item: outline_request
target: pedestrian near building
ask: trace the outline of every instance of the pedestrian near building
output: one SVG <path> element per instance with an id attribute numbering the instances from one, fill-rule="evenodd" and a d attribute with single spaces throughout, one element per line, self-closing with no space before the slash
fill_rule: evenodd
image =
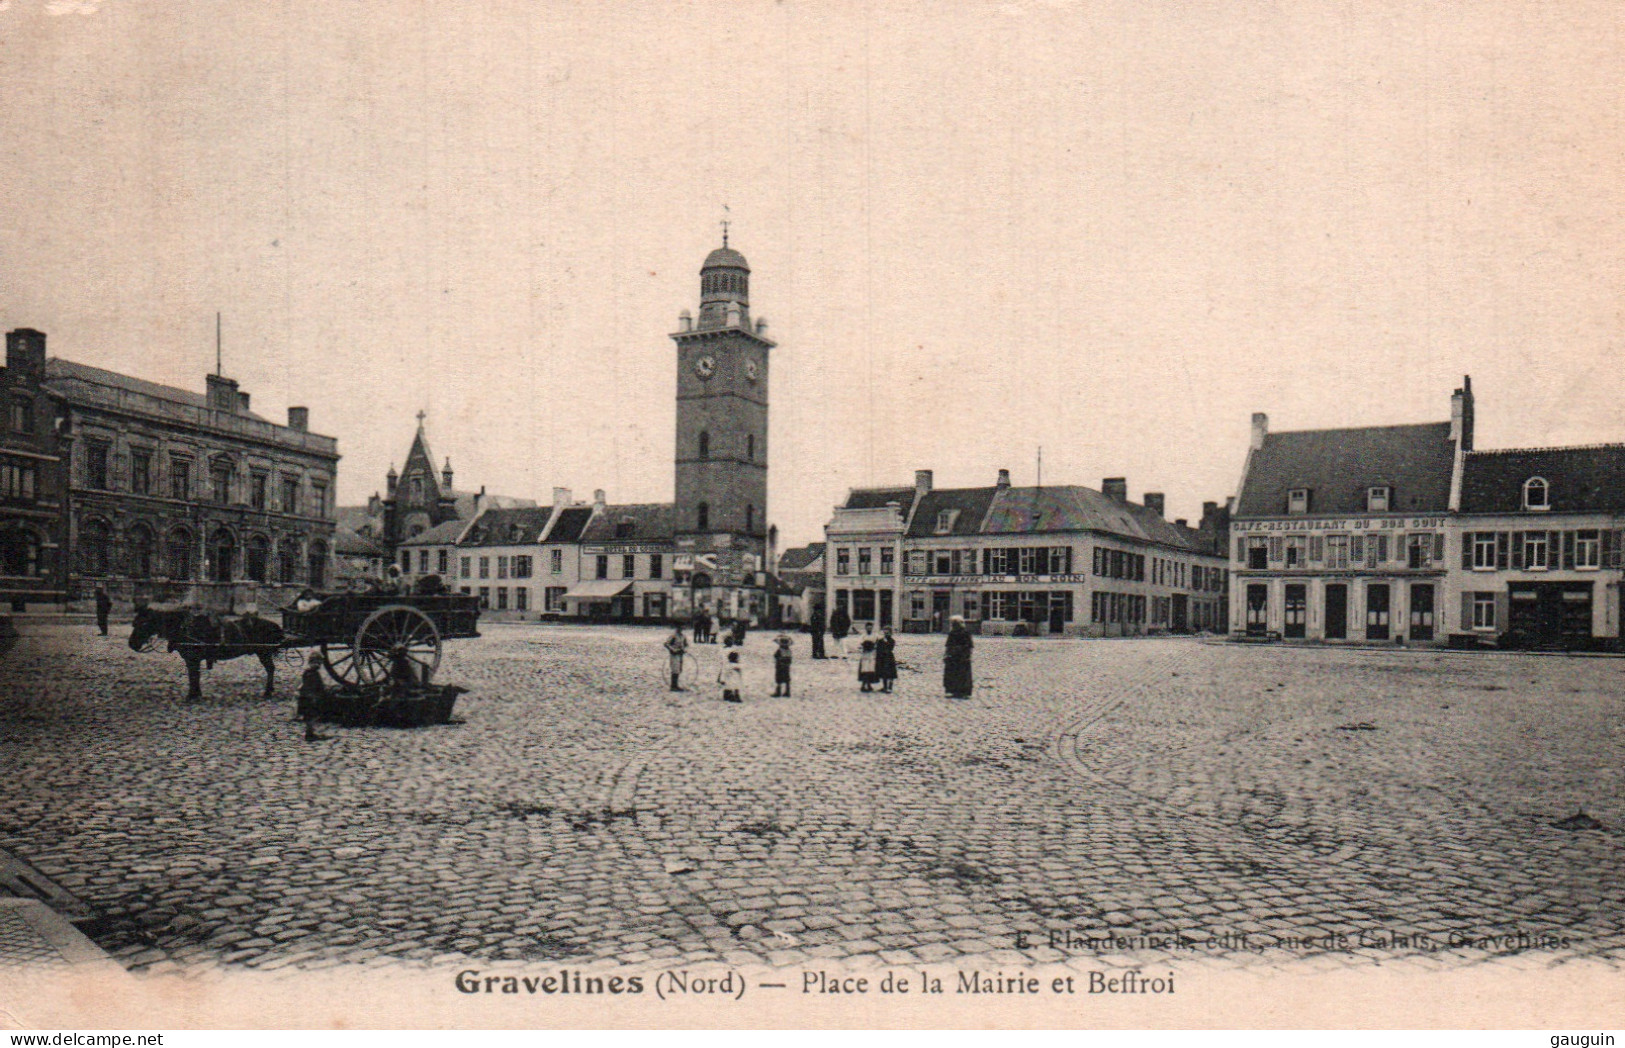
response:
<path id="1" fill-rule="evenodd" d="M 973 642 L 962 617 L 956 615 L 951 618 L 949 632 L 946 640 L 944 662 L 944 687 L 948 697 L 955 699 L 970 699 L 973 687 L 972 664 L 971 657 Z"/>
<path id="2" fill-rule="evenodd" d="M 681 692 L 680 679 L 683 669 L 687 643 L 681 625 L 677 625 L 664 645 L 668 655 L 668 664 L 670 681 L 669 690 L 673 692 Z"/>
<path id="3" fill-rule="evenodd" d="M 322 656 L 317 652 L 312 652 L 308 659 L 301 681 L 297 702 L 297 716 L 305 722 L 305 742 L 319 741 L 326 738 L 315 731 L 315 724 L 327 695 L 327 689 L 323 679 Z"/>
<path id="4" fill-rule="evenodd" d="M 876 667 L 876 676 L 882 693 L 892 693 L 897 676 L 896 649 L 896 641 L 891 628 L 886 626 L 880 638 L 875 641 Z"/>
<path id="5" fill-rule="evenodd" d="M 793 657 L 791 637 L 780 634 L 776 639 L 776 647 L 774 653 L 775 697 L 791 697 L 791 670 Z"/>
<path id="6" fill-rule="evenodd" d="M 101 635 L 106 637 L 109 633 L 109 618 L 113 602 L 103 586 L 97 586 L 95 590 L 95 610 L 97 626 Z"/>
<path id="7" fill-rule="evenodd" d="M 858 673 L 860 684 L 860 690 L 867 693 L 872 691 L 876 678 L 876 664 L 875 641 L 866 639 L 861 643 Z"/>
<path id="8" fill-rule="evenodd" d="M 743 673 L 737 650 L 728 653 L 727 660 L 718 672 L 717 682 L 721 690 L 721 698 L 723 702 L 742 703 Z"/>
<path id="9" fill-rule="evenodd" d="M 836 658 L 846 659 L 845 638 L 851 631 L 852 621 L 844 607 L 838 606 L 830 616 L 829 623 L 829 632 L 835 643 Z"/>
<path id="10" fill-rule="evenodd" d="M 821 660 L 826 658 L 824 639 L 826 622 L 822 608 L 815 607 L 809 618 L 808 627 L 811 637 L 811 658 Z"/>

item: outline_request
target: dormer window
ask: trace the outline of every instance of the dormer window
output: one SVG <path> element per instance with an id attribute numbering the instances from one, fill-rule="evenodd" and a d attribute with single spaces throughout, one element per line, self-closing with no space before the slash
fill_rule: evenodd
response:
<path id="1" fill-rule="evenodd" d="M 1523 484 L 1523 506 L 1524 510 L 1545 511 L 1550 509 L 1549 496 L 1549 486 L 1547 481 L 1540 477 L 1532 477 Z"/>
<path id="2" fill-rule="evenodd" d="M 1288 491 L 1287 512 L 1291 514 L 1305 514 L 1309 511 L 1310 497 L 1309 488 L 1295 488 Z"/>
<path id="3" fill-rule="evenodd" d="M 943 509 L 938 512 L 936 520 L 935 534 L 947 534 L 951 533 L 958 515 L 959 511 L 955 509 Z"/>
<path id="4" fill-rule="evenodd" d="M 633 536 L 635 531 L 635 521 L 630 518 L 623 518 L 616 523 L 615 528 L 615 538 L 628 538 Z"/>
<path id="5" fill-rule="evenodd" d="M 1368 488 L 1367 499 L 1367 512 L 1374 513 L 1389 512 L 1391 504 L 1391 488 L 1387 486 L 1373 486 Z"/>

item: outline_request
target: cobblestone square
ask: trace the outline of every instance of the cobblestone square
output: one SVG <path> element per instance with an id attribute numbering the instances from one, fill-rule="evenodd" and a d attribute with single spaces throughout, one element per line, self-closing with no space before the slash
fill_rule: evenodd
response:
<path id="1" fill-rule="evenodd" d="M 1625 822 L 1625 729 L 1621 729 L 1621 659 L 1287 648 L 1180 640 L 978 640 L 974 699 L 949 702 L 940 690 L 940 637 L 901 637 L 898 693 L 860 694 L 855 660 L 814 662 L 798 637 L 794 698 L 772 700 L 769 644 L 759 632 L 746 645 L 747 702 L 722 704 L 711 685 L 722 648 L 698 646 L 698 688 L 668 693 L 658 631 L 488 624 L 481 639 L 448 644 L 438 679 L 467 686 L 456 724 L 415 730 L 329 728 L 331 740 L 307 745 L 292 717 L 296 676 L 280 666 L 276 700 L 263 700 L 255 660 L 221 664 L 205 676 L 205 701 L 187 704 L 179 658 L 139 653 L 81 626 L 26 635 L 0 665 L 0 844 L 74 892 L 100 914 L 91 936 L 135 971 L 523 961 L 870 965 L 942 961 L 1139 963 L 1175 955 L 1252 965 L 1547 964 L 1625 956 L 1625 895 L 1619 833 Z M 1601 828 L 1559 826 L 1581 810 Z"/>

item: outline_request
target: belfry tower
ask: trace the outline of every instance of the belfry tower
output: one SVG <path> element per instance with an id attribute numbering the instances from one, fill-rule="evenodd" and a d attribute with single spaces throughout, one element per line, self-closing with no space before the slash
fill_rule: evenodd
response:
<path id="1" fill-rule="evenodd" d="M 686 309 L 672 338 L 677 348 L 677 387 L 674 524 L 676 547 L 673 611 L 681 617 L 703 605 L 719 616 L 765 618 L 764 573 L 766 569 L 769 352 L 775 344 L 765 337 L 766 321 L 752 321 L 749 310 L 749 267 L 743 255 L 727 246 L 726 228 L 722 246 L 708 254 L 701 271 L 701 299 L 697 322 Z"/>

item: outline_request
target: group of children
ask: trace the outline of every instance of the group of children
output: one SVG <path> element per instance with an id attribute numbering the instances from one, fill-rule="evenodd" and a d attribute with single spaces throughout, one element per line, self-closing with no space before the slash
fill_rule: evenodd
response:
<path id="1" fill-rule="evenodd" d="M 882 693 L 891 693 L 897 677 L 896 641 L 889 627 L 879 639 L 865 639 L 861 646 L 858 671 L 861 692 L 873 692 L 877 686 Z M 722 702 L 737 703 L 743 702 L 744 674 L 738 650 L 728 652 L 716 678 Z M 772 697 L 791 697 L 793 655 L 791 637 L 781 634 L 776 638 L 773 656 L 775 689 Z M 688 644 L 682 628 L 678 626 L 664 644 L 669 660 L 670 691 L 682 692 L 681 682 Z"/>

